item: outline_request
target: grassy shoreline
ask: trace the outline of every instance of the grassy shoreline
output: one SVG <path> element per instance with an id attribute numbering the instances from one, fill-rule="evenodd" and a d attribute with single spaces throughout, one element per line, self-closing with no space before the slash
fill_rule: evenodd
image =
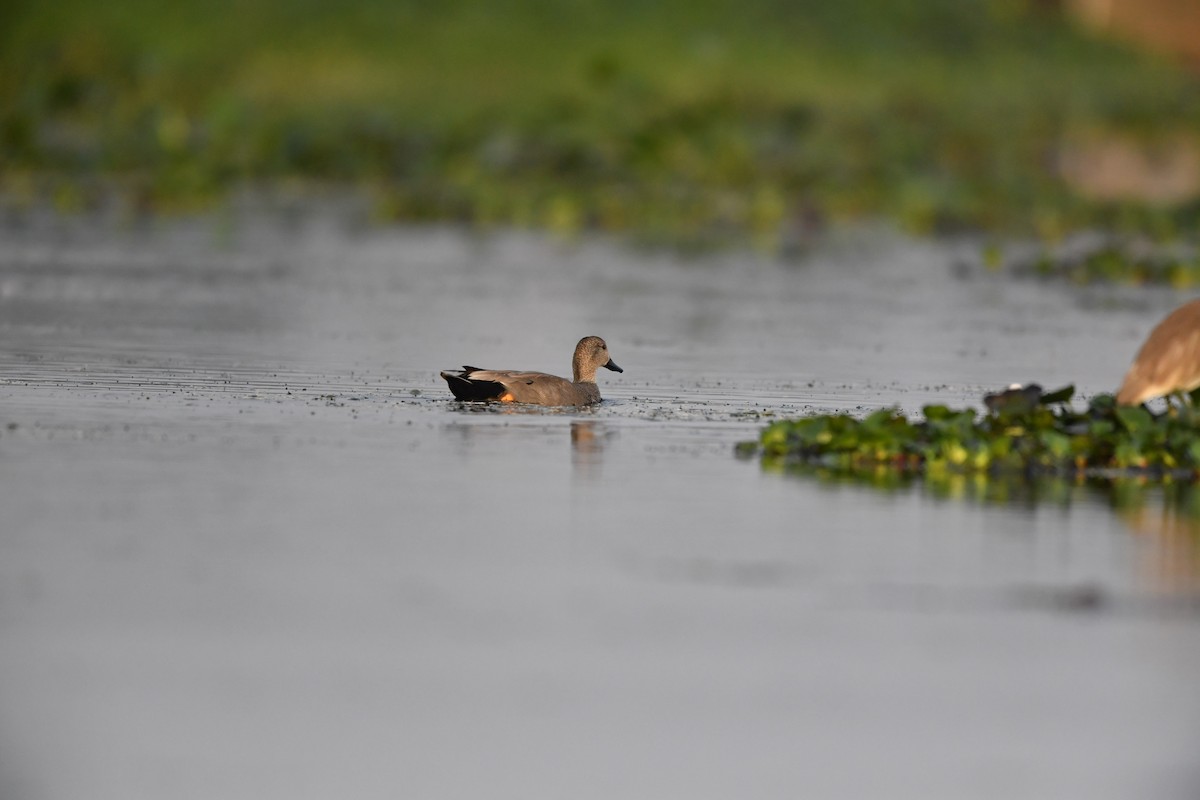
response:
<path id="1" fill-rule="evenodd" d="M 104 187 L 151 211 L 218 203 L 239 185 L 296 181 L 358 187 L 372 196 L 380 218 L 534 226 L 564 232 L 587 228 L 667 237 L 758 236 L 770 243 L 824 221 L 884 215 L 918 234 L 968 228 L 1055 237 L 1085 226 L 1173 235 L 1193 226 L 1200 205 L 1088 199 L 1063 181 L 1058 165 L 1074 141 L 1114 132 L 1151 143 L 1200 129 L 1200 82 L 1165 63 L 1083 36 L 1057 14 L 1017 0 L 930 0 L 918 6 L 863 0 L 839 4 L 750 2 L 662 3 L 520 0 L 503 4 L 466 0 L 436 5 L 360 0 L 350 2 L 156 3 L 129 0 L 102 5 L 68 0 L 54 4 L 15 4 L 4 13 L 0 57 L 0 192 L 20 202 L 48 198 L 69 211 Z"/>

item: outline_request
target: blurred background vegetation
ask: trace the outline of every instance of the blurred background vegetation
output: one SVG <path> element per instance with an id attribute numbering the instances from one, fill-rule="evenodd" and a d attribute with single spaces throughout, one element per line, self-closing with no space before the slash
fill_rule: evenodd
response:
<path id="1" fill-rule="evenodd" d="M 770 240 L 827 220 L 887 217 L 918 233 L 979 229 L 1054 237 L 1084 227 L 1132 230 L 1169 238 L 1191 228 L 1200 206 L 1200 83 L 1183 45 L 1164 43 L 1113 16 L 1118 0 L 656 0 L 209 0 L 9 1 L 0 6 L 0 191 L 9 203 L 51 202 L 67 211 L 117 199 L 135 210 L 166 211 L 211 205 L 246 187 L 304 192 L 331 185 L 368 193 L 381 219 L 461 221 L 481 225 L 528 225 L 562 231 L 595 228 L 669 237 L 762 236 Z M 1144 10 L 1171 0 L 1140 0 Z"/>

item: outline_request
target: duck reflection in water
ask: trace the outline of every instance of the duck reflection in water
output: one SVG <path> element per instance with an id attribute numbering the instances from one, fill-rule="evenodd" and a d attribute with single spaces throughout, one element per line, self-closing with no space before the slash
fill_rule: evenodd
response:
<path id="1" fill-rule="evenodd" d="M 573 421 L 570 425 L 571 457 L 573 470 L 576 475 L 587 478 L 597 477 L 600 473 L 603 454 L 608 438 L 616 433 L 603 423 L 592 421 Z"/>
<path id="2" fill-rule="evenodd" d="M 605 448 L 609 440 L 616 436 L 617 431 L 605 423 L 589 420 L 569 422 L 570 459 L 573 474 L 590 479 L 597 477 L 600 473 Z M 445 427 L 447 438 L 462 455 L 466 456 L 478 446 L 487 442 L 513 441 L 528 438 L 531 434 L 530 426 L 458 423 L 451 423 Z M 485 406 L 472 404 L 462 409 L 464 413 L 513 414 L 527 418 L 530 413 L 528 408 L 515 404 Z M 556 425 L 532 429 L 540 435 L 558 441 L 563 432 L 562 425 Z"/>

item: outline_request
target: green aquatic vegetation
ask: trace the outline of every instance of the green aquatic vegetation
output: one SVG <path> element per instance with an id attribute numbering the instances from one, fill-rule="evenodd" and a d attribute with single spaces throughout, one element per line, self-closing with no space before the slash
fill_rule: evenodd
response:
<path id="1" fill-rule="evenodd" d="M 1168 479 L 1194 480 L 1200 477 L 1200 416 L 1195 416 L 1190 405 L 1156 414 L 1144 407 L 1117 406 L 1111 394 L 1096 395 L 1082 411 L 1072 407 L 1073 386 L 1045 394 L 1037 385 L 1008 390 L 985 398 L 985 412 L 934 405 L 924 407 L 922 417 L 911 419 L 898 409 L 880 409 L 860 419 L 842 412 L 774 422 L 762 431 L 757 443 L 742 443 L 739 454 L 760 454 L 764 468 L 779 469 L 799 466 L 855 475 L 873 481 L 901 480 L 904 475 L 921 475 L 929 479 L 952 474 L 1109 476 L 1125 474 Z"/>
<path id="2" fill-rule="evenodd" d="M 1088 243 L 1069 242 L 1057 248 L 1045 248 L 1034 255 L 1013 259 L 1006 265 L 1003 255 L 996 250 L 984 252 L 983 261 L 992 269 L 1009 268 L 1013 274 L 1046 279 L 1062 279 L 1081 285 L 1099 283 L 1168 285 L 1183 290 L 1200 284 L 1200 246 L 1195 242 L 1172 236 L 1170 243 L 1158 243 L 1142 237 L 1107 237 Z"/>
<path id="3" fill-rule="evenodd" d="M 664 0 L 657 2 L 447 0 L 439 3 L 374 0 L 262 0 L 256 3 L 57 0 L 53 3 L 13 2 L 0 6 L 0 191 L 20 204 L 49 199 L 65 212 L 89 207 L 115 192 L 136 209 L 160 210 L 216 202 L 241 186 L 352 185 L 371 195 L 380 218 L 529 226 L 570 234 L 583 229 L 627 231 L 651 240 L 711 242 L 748 236 L 766 250 L 802 246 L 811 230 L 829 220 L 885 216 L 918 233 L 975 228 L 1033 231 L 1044 236 L 1130 217 L 1138 228 L 1191 224 L 1195 210 L 1091 200 L 1074 191 L 1052 165 L 1079 130 L 1155 137 L 1200 126 L 1200 85 L 1183 70 L 1081 33 L 1054 4 L 979 0 L 926 0 L 919 5 L 873 0 L 775 2 L 771 0 Z"/>

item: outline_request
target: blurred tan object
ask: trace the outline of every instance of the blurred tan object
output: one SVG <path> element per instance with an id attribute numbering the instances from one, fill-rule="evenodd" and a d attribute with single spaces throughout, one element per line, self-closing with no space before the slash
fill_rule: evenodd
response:
<path id="1" fill-rule="evenodd" d="M 1154 51 L 1183 58 L 1195 67 L 1200 67 L 1200 3 L 1195 0 L 1067 0 L 1066 5 L 1072 14 L 1093 29 L 1115 38 L 1119 38 Z"/>
<path id="2" fill-rule="evenodd" d="M 1137 354 L 1116 395 L 1116 403 L 1123 405 L 1137 405 L 1159 397 L 1189 392 L 1200 386 L 1200 300 L 1192 300 L 1171 312 L 1153 329 Z"/>
<path id="3" fill-rule="evenodd" d="M 1125 134 L 1096 132 L 1069 138 L 1062 148 L 1059 165 L 1061 176 L 1077 193 L 1092 200 L 1107 201 L 1132 200 L 1167 206 L 1183 203 L 1200 196 L 1200 147 L 1195 138 L 1181 133 L 1161 139 L 1143 140 Z"/>

